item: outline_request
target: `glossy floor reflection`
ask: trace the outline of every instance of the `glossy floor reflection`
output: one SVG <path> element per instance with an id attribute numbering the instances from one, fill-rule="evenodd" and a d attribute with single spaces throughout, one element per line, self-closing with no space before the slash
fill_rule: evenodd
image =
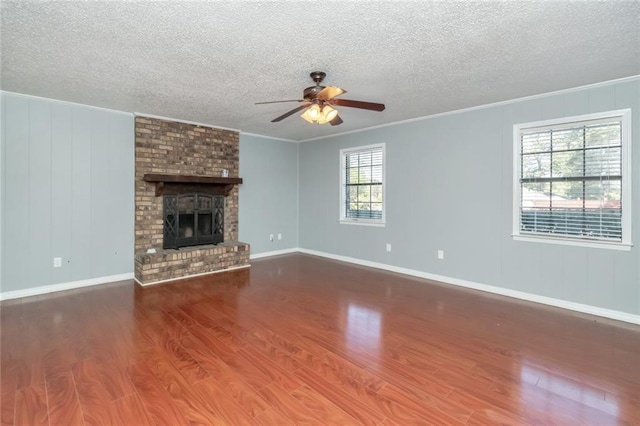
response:
<path id="1" fill-rule="evenodd" d="M 587 425 L 640 424 L 640 327 L 574 313 L 301 254 L 295 254 L 254 261 L 250 269 L 144 288 L 125 282 L 1 303 L 1 424 L 25 424 L 227 424 L 231 425 L 338 424 L 488 424 Z"/>

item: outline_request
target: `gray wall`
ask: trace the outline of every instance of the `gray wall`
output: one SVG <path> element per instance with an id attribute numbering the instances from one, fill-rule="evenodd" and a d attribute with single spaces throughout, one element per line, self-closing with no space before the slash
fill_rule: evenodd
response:
<path id="1" fill-rule="evenodd" d="M 101 109 L 18 95 L 3 92 L 1 96 L 2 108 L 2 270 L 0 291 L 5 292 L 133 272 L 134 166 L 134 138 L 133 115 Z M 53 268 L 53 257 L 62 257 L 62 268 Z"/>
<path id="2" fill-rule="evenodd" d="M 0 174 L 2 184 L 0 222 L 1 252 L 1 293 L 62 283 L 132 273 L 134 256 L 134 124 L 133 114 L 1 92 L 2 142 Z M 298 144 L 263 137 L 240 134 L 240 174 L 245 183 L 240 187 L 240 239 L 251 244 L 252 254 L 297 248 L 298 244 Z M 62 268 L 53 268 L 53 257 L 62 257 Z M 277 238 L 272 243 L 268 239 L 272 232 Z M 282 234 L 283 240 L 277 240 L 278 233 Z"/>
<path id="3" fill-rule="evenodd" d="M 299 147 L 300 247 L 544 296 L 640 315 L 640 199 L 640 167 L 633 171 L 632 241 L 637 245 L 630 252 L 513 241 L 510 235 L 512 230 L 512 212 L 513 124 L 632 107 L 632 161 L 634 166 L 640 166 L 640 80 L 628 81 L 483 108 L 303 143 Z M 339 149 L 382 142 L 386 143 L 386 228 L 339 224 Z M 437 249 L 445 250 L 445 260 L 437 260 Z M 392 252 L 386 252 L 385 243 L 392 243 Z"/>
<path id="4" fill-rule="evenodd" d="M 640 170 L 633 170 L 633 249 L 629 252 L 521 242 L 511 240 L 512 166 L 512 124 L 624 108 L 633 108 L 633 165 L 640 165 L 640 79 L 385 127 L 322 140 L 298 144 L 245 134 L 240 135 L 240 174 L 245 180 L 240 190 L 240 239 L 252 245 L 252 255 L 300 247 L 631 313 L 640 315 Z M 1 291 L 5 292 L 133 272 L 134 135 L 133 115 L 2 92 L 1 139 Z M 339 149 L 381 142 L 386 142 L 387 225 L 383 228 L 339 224 Z M 63 257 L 63 268 L 52 268 L 52 257 Z M 284 240 L 269 242 L 268 235 L 282 233 Z M 436 260 L 436 250 L 445 249 L 445 260 Z M 392 243 L 392 253 L 385 252 L 385 243 Z"/>
<path id="5" fill-rule="evenodd" d="M 252 255 L 274 251 L 297 248 L 298 244 L 298 144 L 274 139 L 240 133 L 240 176 L 244 179 L 239 191 L 239 239 L 250 244 Z M 274 242 L 269 241 L 270 233 L 275 235 Z M 282 234 L 282 240 L 277 239 L 277 233 Z"/>

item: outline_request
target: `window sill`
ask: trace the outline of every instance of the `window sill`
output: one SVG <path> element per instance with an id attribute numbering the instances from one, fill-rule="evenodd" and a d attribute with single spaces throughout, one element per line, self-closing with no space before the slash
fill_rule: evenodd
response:
<path id="1" fill-rule="evenodd" d="M 381 227 L 385 227 L 385 223 L 383 222 L 362 221 L 353 220 L 341 219 L 338 223 L 345 225 L 355 225 L 364 226 Z"/>
<path id="2" fill-rule="evenodd" d="M 578 240 L 558 238 L 552 238 L 541 236 L 515 234 L 511 236 L 514 241 L 518 241 L 553 244 L 574 246 L 624 251 L 630 251 L 633 245 L 634 244 L 622 242 L 623 243 L 588 240 Z"/>

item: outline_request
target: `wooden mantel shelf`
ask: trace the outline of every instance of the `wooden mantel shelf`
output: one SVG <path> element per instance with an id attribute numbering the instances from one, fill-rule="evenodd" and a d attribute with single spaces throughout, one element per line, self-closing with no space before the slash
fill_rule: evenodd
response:
<path id="1" fill-rule="evenodd" d="M 188 175 L 150 174 L 145 174 L 143 178 L 144 181 L 156 184 L 156 196 L 194 192 L 204 192 L 216 195 L 228 195 L 235 185 L 242 184 L 243 178 L 205 176 Z"/>
<path id="2" fill-rule="evenodd" d="M 154 174 L 145 174 L 142 180 L 149 182 L 158 182 L 189 183 L 196 183 L 226 185 L 241 184 L 244 180 L 241 178 L 221 177 L 207 176 L 185 175 Z"/>

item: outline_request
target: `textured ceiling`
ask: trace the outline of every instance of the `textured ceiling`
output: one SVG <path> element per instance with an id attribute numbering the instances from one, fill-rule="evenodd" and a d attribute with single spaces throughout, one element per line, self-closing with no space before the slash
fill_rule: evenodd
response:
<path id="1" fill-rule="evenodd" d="M 263 135 L 294 140 L 304 140 L 479 105 L 640 74 L 640 1 L 625 1 L 461 2 L 335 1 L 261 2 L 241 1 L 191 2 L 13 2 L 1 1 L 1 90 L 210 124 Z M 258 101 L 302 98 L 302 89 L 313 84 L 308 75 L 313 70 L 327 71 L 326 85 L 336 85 L 348 90 L 343 98 L 386 103 L 383 113 L 339 107 L 344 123 L 338 127 L 310 125 L 296 114 L 276 124 L 269 122 L 298 104 L 253 105 Z"/>

